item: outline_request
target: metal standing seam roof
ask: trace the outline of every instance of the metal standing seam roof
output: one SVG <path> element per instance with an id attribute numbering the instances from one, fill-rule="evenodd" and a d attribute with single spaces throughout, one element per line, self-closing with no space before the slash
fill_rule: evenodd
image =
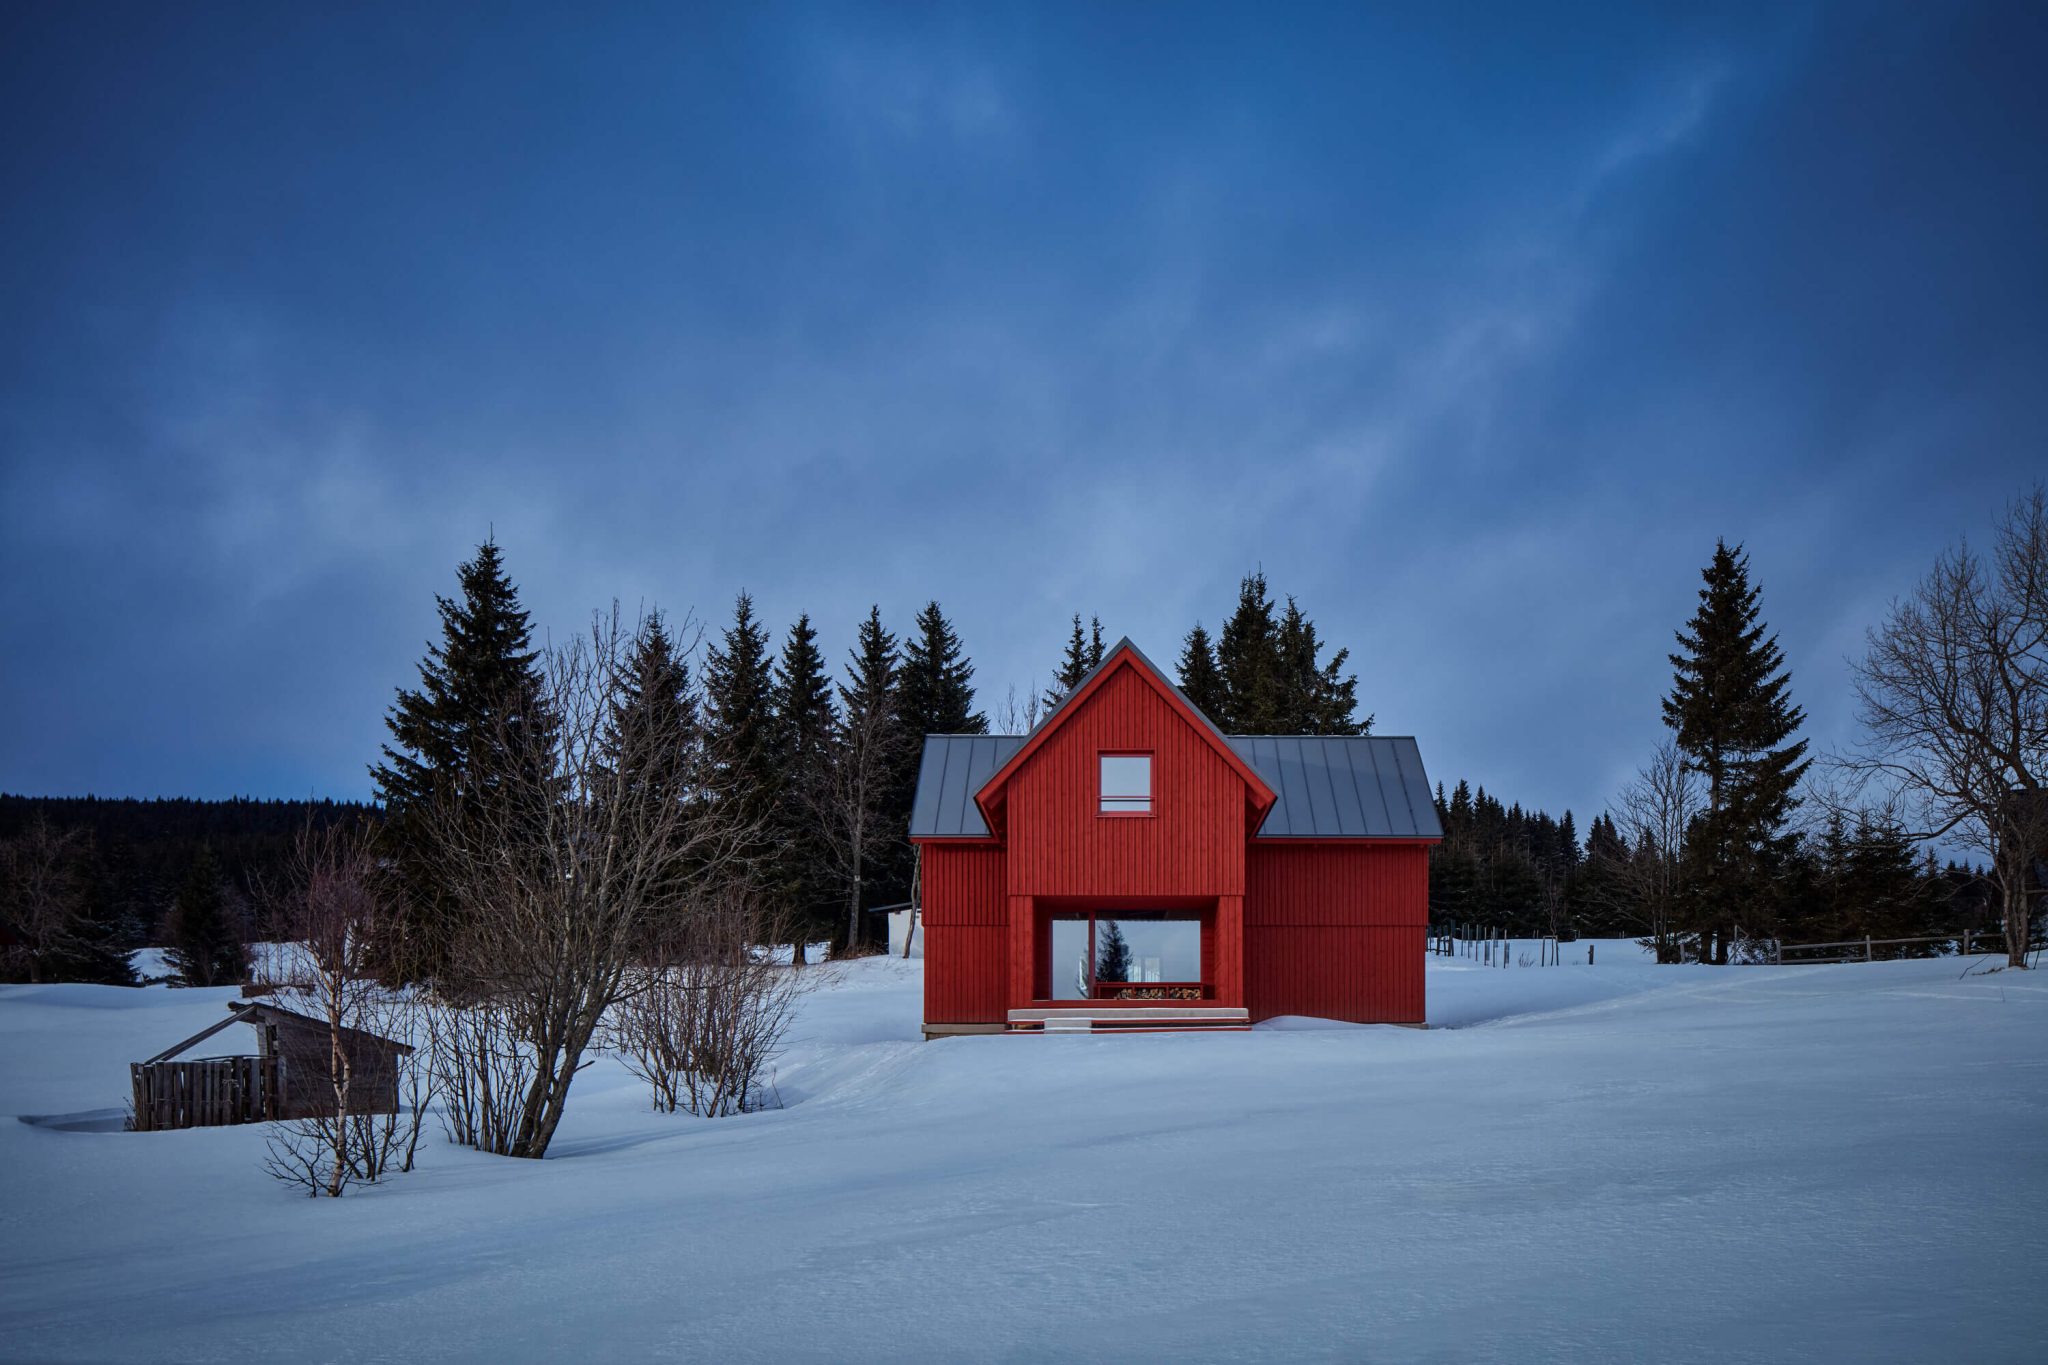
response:
<path id="1" fill-rule="evenodd" d="M 1442 831 L 1416 740 L 1407 736 L 1228 736 L 1228 743 L 1280 797 L 1258 830 L 1258 838 L 1441 838 Z"/>
<path id="2" fill-rule="evenodd" d="M 1416 741 L 1406 736 L 1225 736 L 1225 741 L 1279 797 L 1256 834 L 1260 838 L 1440 838 L 1442 833 Z M 989 832 L 974 798 L 977 791 L 1026 741 L 1019 735 L 931 735 L 925 741 L 910 828 L 911 837 L 987 837 Z"/>
<path id="3" fill-rule="evenodd" d="M 1025 743 L 1025 735 L 928 735 L 925 740 L 913 806 L 910 837 L 985 837 L 990 833 L 973 797 L 992 775 Z"/>

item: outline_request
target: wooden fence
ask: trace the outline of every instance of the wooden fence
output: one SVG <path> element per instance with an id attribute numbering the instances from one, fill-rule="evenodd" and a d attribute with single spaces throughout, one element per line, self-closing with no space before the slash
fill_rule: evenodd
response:
<path id="1" fill-rule="evenodd" d="M 240 1124 L 273 1119 L 279 1087 L 275 1058 L 232 1056 L 186 1061 L 165 1061 L 131 1064 L 135 1130 L 144 1131 Z"/>
<path id="2" fill-rule="evenodd" d="M 1769 960 L 1774 965 L 1783 965 L 1788 959 L 1796 965 L 1867 962 L 1908 956 L 1904 952 L 1880 951 L 1916 945 L 1940 945 L 1929 956 L 1941 956 L 1953 951 L 1970 956 L 1978 947 L 2003 951 L 2003 937 L 1997 934 L 1978 935 L 1967 929 L 1961 936 L 1956 934 L 1884 939 L 1865 938 L 1837 942 L 1798 944 L 1773 943 Z M 1808 956 L 1815 953 L 1826 954 L 1822 956 Z"/>

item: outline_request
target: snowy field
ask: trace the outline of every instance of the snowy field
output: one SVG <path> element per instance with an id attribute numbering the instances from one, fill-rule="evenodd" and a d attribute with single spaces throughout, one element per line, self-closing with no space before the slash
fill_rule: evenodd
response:
<path id="1" fill-rule="evenodd" d="M 260 1129 L 120 1133 L 128 1066 L 217 1018 L 233 992 L 57 986 L 0 988 L 0 1358 L 35 1360 L 1574 1360 L 2043 1361 L 2048 1349 L 2048 975 L 1960 976 L 1959 960 L 1798 968 L 1652 968 L 1622 945 L 1601 945 L 1598 963 L 1500 970 L 1431 958 L 1429 1031 L 1288 1023 L 1227 1035 L 917 1039 L 921 961 L 850 963 L 808 1001 L 777 1078 L 784 1109 L 716 1122 L 650 1114 L 641 1087 L 608 1059 L 581 1076 L 550 1160 L 520 1164 L 428 1142 L 420 1171 L 331 1202 L 293 1196 L 260 1172 Z"/>

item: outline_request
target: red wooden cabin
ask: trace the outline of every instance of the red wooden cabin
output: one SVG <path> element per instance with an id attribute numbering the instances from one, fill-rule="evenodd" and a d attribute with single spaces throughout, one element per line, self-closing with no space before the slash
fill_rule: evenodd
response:
<path id="1" fill-rule="evenodd" d="M 919 848 L 926 965 L 925 1035 L 1029 1029 L 1236 1026 L 1283 1014 L 1411 1025 L 1423 1024 L 1428 848 L 1442 836 L 1415 741 L 1401 736 L 1225 736 L 1127 639 L 1027 736 L 927 736 L 910 831 Z"/>

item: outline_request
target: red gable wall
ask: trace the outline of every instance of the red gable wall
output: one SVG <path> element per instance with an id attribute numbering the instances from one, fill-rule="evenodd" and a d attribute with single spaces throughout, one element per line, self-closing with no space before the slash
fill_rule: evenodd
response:
<path id="1" fill-rule="evenodd" d="M 1131 667 L 1123 667 L 1077 705 L 1010 779 L 1005 794 L 1009 894 L 1036 896 L 1235 896 L 1243 894 L 1247 799 L 1244 782 L 1203 735 Z M 1102 816 L 1099 812 L 1099 756 L 1106 751 L 1151 753 L 1153 813 L 1150 817 Z"/>

